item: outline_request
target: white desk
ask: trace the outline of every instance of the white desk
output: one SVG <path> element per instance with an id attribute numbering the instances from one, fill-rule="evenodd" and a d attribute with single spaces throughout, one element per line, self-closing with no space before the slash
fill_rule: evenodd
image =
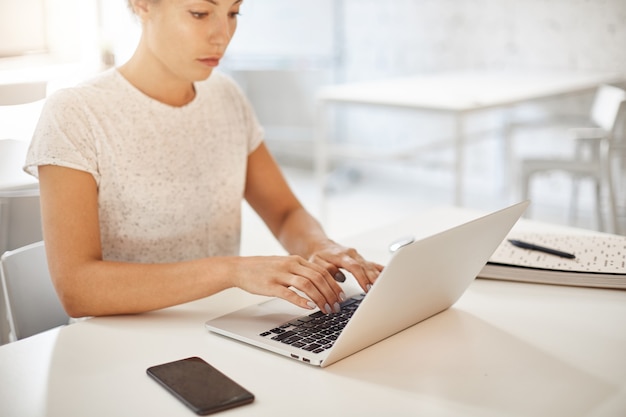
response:
<path id="1" fill-rule="evenodd" d="M 429 111 L 449 114 L 454 117 L 454 154 L 455 168 L 454 201 L 455 205 L 461 205 L 463 197 L 464 149 L 466 141 L 465 120 L 471 113 L 497 108 L 507 108 L 528 101 L 574 94 L 581 94 L 595 90 L 602 83 L 624 82 L 624 75 L 612 74 L 524 72 L 503 72 L 465 71 L 463 72 L 446 72 L 373 82 L 336 85 L 323 88 L 317 95 L 318 105 L 318 118 L 316 140 L 316 158 L 315 167 L 319 185 L 322 210 L 324 204 L 326 179 L 331 157 L 335 156 L 350 157 L 355 151 L 342 152 L 340 147 L 331 145 L 329 138 L 328 110 L 332 105 L 373 106 L 391 108 L 406 108 L 418 111 Z M 506 160 L 510 160 L 511 151 L 506 137 L 503 147 Z M 505 133 L 509 127 L 504 126 Z"/>
<path id="2" fill-rule="evenodd" d="M 205 320 L 254 301 L 258 298 L 234 289 L 203 300 L 149 314 L 91 319 L 0 347 L 0 416 L 190 416 L 194 415 L 144 373 L 147 367 L 197 354 L 256 394 L 254 404 L 223 413 L 227 416 L 333 416 L 346 409 L 349 416 L 556 416 L 626 416 L 626 291 L 588 289 L 477 280 L 452 308 L 325 369 L 319 369 L 208 333 L 203 326 Z M 356 237 L 352 241 L 370 258 L 386 260 L 389 240 L 412 231 L 424 235 L 467 219 L 471 213 L 457 209 L 438 210 L 392 226 Z"/>

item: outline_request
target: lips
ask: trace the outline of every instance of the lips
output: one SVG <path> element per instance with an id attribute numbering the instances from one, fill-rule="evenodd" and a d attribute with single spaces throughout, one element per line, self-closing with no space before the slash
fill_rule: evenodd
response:
<path id="1" fill-rule="evenodd" d="M 219 64 L 221 57 L 205 57 L 207 58 L 202 58 L 198 59 L 198 61 L 207 66 L 212 67 L 217 67 Z"/>

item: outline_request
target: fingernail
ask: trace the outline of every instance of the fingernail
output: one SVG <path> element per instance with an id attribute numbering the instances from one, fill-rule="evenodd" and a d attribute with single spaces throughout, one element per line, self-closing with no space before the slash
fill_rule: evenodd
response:
<path id="1" fill-rule="evenodd" d="M 333 313 L 332 312 L 330 305 L 327 303 L 326 302 L 324 309 L 326 313 L 327 314 Z"/>
<path id="2" fill-rule="evenodd" d="M 346 300 L 346 296 L 344 292 L 340 292 L 339 297 L 340 301 L 343 302 Z"/>
<path id="3" fill-rule="evenodd" d="M 335 313 L 339 313 L 341 311 L 341 307 L 340 307 L 339 303 L 335 303 L 334 306 L 334 311 Z"/>
<path id="4" fill-rule="evenodd" d="M 371 290 L 372 286 L 371 284 L 367 284 L 366 289 L 367 293 L 368 292 Z"/>
<path id="5" fill-rule="evenodd" d="M 315 303 L 311 302 L 313 301 L 308 301 L 307 304 L 307 306 L 311 309 L 317 308 L 316 307 Z"/>
<path id="6" fill-rule="evenodd" d="M 340 282 L 345 282 L 346 278 L 344 274 L 340 271 L 338 271 L 334 276 L 335 281 Z"/>

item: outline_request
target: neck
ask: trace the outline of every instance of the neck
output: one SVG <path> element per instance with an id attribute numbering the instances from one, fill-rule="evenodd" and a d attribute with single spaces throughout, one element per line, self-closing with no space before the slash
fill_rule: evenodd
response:
<path id="1" fill-rule="evenodd" d="M 158 101 L 172 106 L 179 107 L 186 105 L 194 99 L 196 94 L 195 88 L 192 82 L 175 77 L 170 73 L 164 70 L 156 63 L 148 65 L 143 61 L 137 52 L 130 60 L 119 68 L 120 73 L 134 86 L 148 96 Z"/>

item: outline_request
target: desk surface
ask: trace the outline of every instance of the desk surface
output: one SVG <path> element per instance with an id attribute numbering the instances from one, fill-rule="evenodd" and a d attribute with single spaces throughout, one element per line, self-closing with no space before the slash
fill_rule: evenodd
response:
<path id="1" fill-rule="evenodd" d="M 426 110 L 447 111 L 470 111 L 510 105 L 526 101 L 594 90 L 599 84 L 622 82 L 626 79 L 623 74 L 605 73 L 552 72 L 488 71 L 462 71 L 460 72 L 441 72 L 410 77 L 359 83 L 343 84 L 328 86 L 320 90 L 317 97 L 320 101 L 404 107 Z"/>
<path id="2" fill-rule="evenodd" d="M 626 405 L 626 291 L 576 288 L 481 280 L 476 280 L 458 302 L 450 309 L 322 370 L 207 333 L 203 321 L 260 299 L 234 289 L 206 299 L 143 315 L 94 318 L 0 347 L 0 416 L 104 416 L 139 415 L 190 416 L 194 415 L 147 376 L 144 369 L 152 365 L 191 356 L 200 356 L 257 395 L 254 404 L 226 412 L 222 415 L 289 416 L 335 415 L 338 410 L 348 410 L 348 415 L 371 416 L 596 416 L 624 416 Z M 458 208 L 434 211 L 354 238 L 351 242 L 371 258 L 382 261 L 386 259 L 389 240 L 409 232 L 425 235 L 468 219 L 473 213 Z M 528 222 L 517 227 L 540 227 L 544 226 Z"/>

